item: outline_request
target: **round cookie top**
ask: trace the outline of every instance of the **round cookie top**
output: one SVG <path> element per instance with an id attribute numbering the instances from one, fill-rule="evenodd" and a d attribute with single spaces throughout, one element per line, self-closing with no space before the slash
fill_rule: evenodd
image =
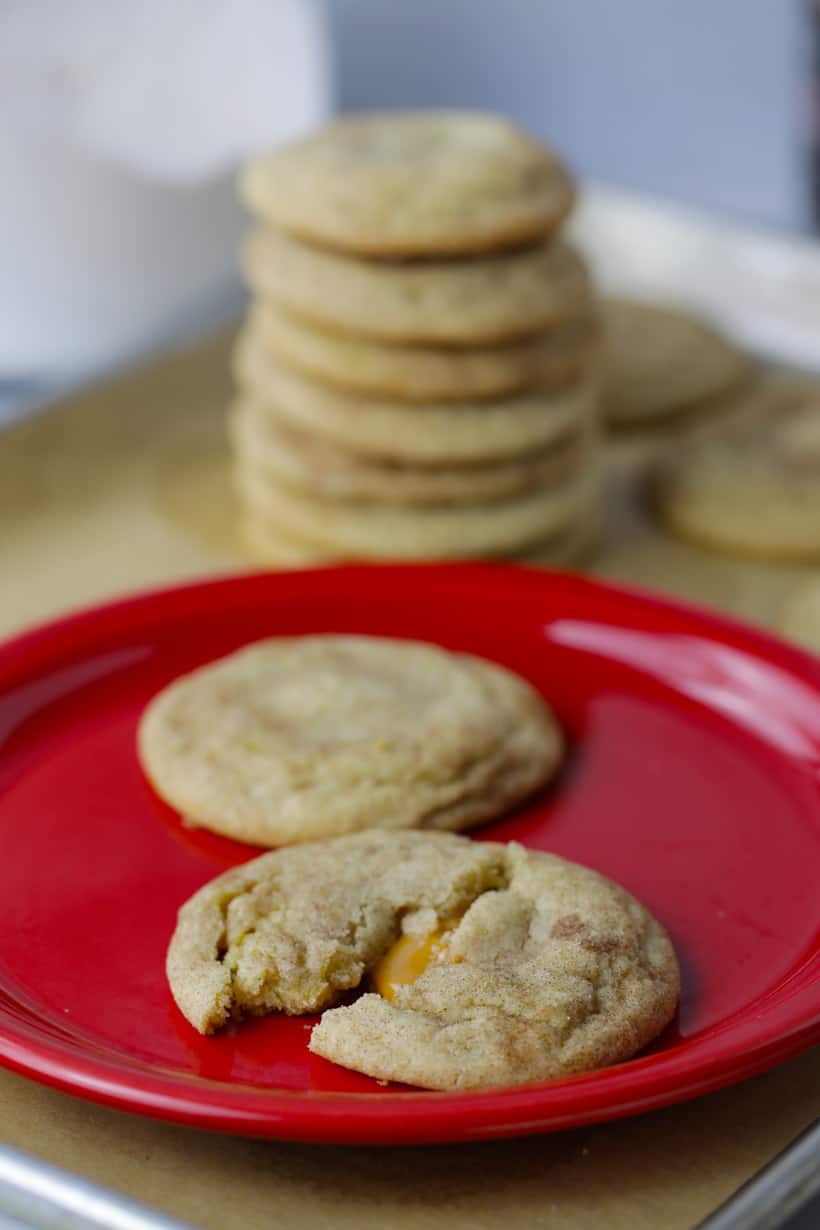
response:
<path id="1" fill-rule="evenodd" d="M 365 255 L 384 256 L 455 254 L 505 248 L 544 237 L 562 221 L 573 203 L 573 187 L 565 168 L 537 141 L 501 117 L 474 112 L 444 111 L 410 111 L 350 116 L 309 137 L 251 161 L 240 178 L 240 192 L 247 206 L 267 223 L 318 244 Z"/>
<path id="2" fill-rule="evenodd" d="M 704 430 L 662 456 L 652 477 L 652 497 L 662 520 L 670 529 L 702 544 L 733 553 L 777 560 L 811 560 L 820 558 L 820 389 L 775 382 L 742 402 L 731 418 Z"/>
<path id="3" fill-rule="evenodd" d="M 726 392 L 742 378 L 749 365 L 737 348 L 706 322 L 688 313 L 659 306 L 610 298 L 602 305 L 606 349 L 604 415 L 613 425 L 646 426 Z"/>
<path id="4" fill-rule="evenodd" d="M 370 827 L 463 827 L 498 814 L 533 791 L 551 776 L 562 756 L 563 737 L 546 704 L 528 682 L 494 663 L 420 642 L 361 636 L 307 636 L 262 640 L 178 679 L 153 698 L 139 723 L 138 746 L 142 767 L 160 795 L 191 821 L 241 841 L 270 845 L 304 841 Z"/>
<path id="5" fill-rule="evenodd" d="M 439 1089 L 468 1089 L 550 1079 L 624 1060 L 654 1038 L 672 1018 L 680 989 L 676 954 L 665 932 L 644 907 L 618 886 L 586 868 L 512 844 L 476 843 L 452 834 L 371 832 L 269 853 L 214 879 L 183 905 L 168 953 L 167 972 L 173 995 L 188 1020 L 202 1033 L 212 1032 L 236 1016 L 282 1011 L 298 1015 L 331 1007 L 312 1032 L 309 1049 L 332 1061 L 377 1077 Z M 361 985 L 403 936 L 422 950 L 426 936 L 443 936 L 438 955 L 387 998 L 368 992 L 349 1007 L 331 1008 L 346 991 Z"/>

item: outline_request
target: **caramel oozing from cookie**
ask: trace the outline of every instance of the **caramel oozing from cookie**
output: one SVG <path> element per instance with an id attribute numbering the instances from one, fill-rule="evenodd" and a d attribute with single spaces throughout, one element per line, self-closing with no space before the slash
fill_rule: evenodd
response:
<path id="1" fill-rule="evenodd" d="M 394 1002 L 401 987 L 415 983 L 432 963 L 450 962 L 456 963 L 464 958 L 451 956 L 449 949 L 449 936 L 459 920 L 455 919 L 424 936 L 403 933 L 377 963 L 371 975 L 374 987 L 383 998 Z"/>

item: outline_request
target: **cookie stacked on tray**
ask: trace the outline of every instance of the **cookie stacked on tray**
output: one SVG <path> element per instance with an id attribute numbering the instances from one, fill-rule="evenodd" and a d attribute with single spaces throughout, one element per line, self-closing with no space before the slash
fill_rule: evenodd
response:
<path id="1" fill-rule="evenodd" d="M 242 264 L 255 298 L 235 351 L 236 400 L 229 417 L 243 541 L 255 558 L 273 564 L 345 559 L 523 556 L 559 563 L 571 560 L 592 535 L 596 512 L 600 333 L 590 281 L 581 259 L 556 235 L 573 202 L 573 185 L 565 169 L 537 142 L 500 118 L 474 113 L 411 112 L 346 118 L 314 137 L 259 158 L 242 174 L 241 195 L 259 223 L 246 242 Z"/>

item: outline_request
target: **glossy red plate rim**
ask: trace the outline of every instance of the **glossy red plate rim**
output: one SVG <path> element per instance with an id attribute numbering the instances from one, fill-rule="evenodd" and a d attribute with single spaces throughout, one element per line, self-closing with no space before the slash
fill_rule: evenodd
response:
<path id="1" fill-rule="evenodd" d="M 247 1135 L 316 1142 L 401 1144 L 498 1138 L 580 1126 L 646 1111 L 713 1091 L 767 1069 L 820 1041 L 820 959 L 816 953 L 791 975 L 795 993 L 768 1014 L 763 996 L 759 1015 L 736 1030 L 728 1020 L 706 1031 L 704 1045 L 694 1060 L 688 1052 L 662 1051 L 611 1068 L 545 1084 L 457 1094 L 413 1091 L 378 1094 L 274 1090 L 225 1083 L 175 1071 L 162 1071 L 124 1053 L 108 1050 L 47 1025 L 0 992 L 0 1065 L 47 1084 L 102 1104 L 174 1122 Z M 144 612 L 155 616 L 165 603 L 179 611 L 201 611 L 204 600 L 228 599 L 237 587 L 260 585 L 274 592 L 319 588 L 342 571 L 354 585 L 358 575 L 414 574 L 446 588 L 465 577 L 528 587 L 559 581 L 621 601 L 649 605 L 714 639 L 728 642 L 777 665 L 820 692 L 820 661 L 764 632 L 720 615 L 631 587 L 617 586 L 578 576 L 507 565 L 479 564 L 357 565 L 283 573 L 239 573 L 146 591 L 87 608 L 32 628 L 0 644 L 0 687 L 57 655 L 87 643 L 96 630 L 137 629 Z"/>

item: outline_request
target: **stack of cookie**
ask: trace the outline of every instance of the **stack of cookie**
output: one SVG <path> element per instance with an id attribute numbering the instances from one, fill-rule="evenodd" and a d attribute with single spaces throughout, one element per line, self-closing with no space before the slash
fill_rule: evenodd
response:
<path id="1" fill-rule="evenodd" d="M 243 540 L 255 557 L 271 565 L 337 559 L 525 556 L 555 563 L 570 561 L 589 537 L 595 518 L 598 477 L 599 330 L 589 278 L 581 259 L 555 235 L 573 203 L 573 185 L 549 151 L 503 120 L 477 114 L 413 112 L 346 119 L 310 139 L 258 159 L 245 170 L 241 185 L 244 200 L 260 222 L 244 248 L 244 271 L 256 297 L 234 354 L 239 395 L 229 417 Z"/>

